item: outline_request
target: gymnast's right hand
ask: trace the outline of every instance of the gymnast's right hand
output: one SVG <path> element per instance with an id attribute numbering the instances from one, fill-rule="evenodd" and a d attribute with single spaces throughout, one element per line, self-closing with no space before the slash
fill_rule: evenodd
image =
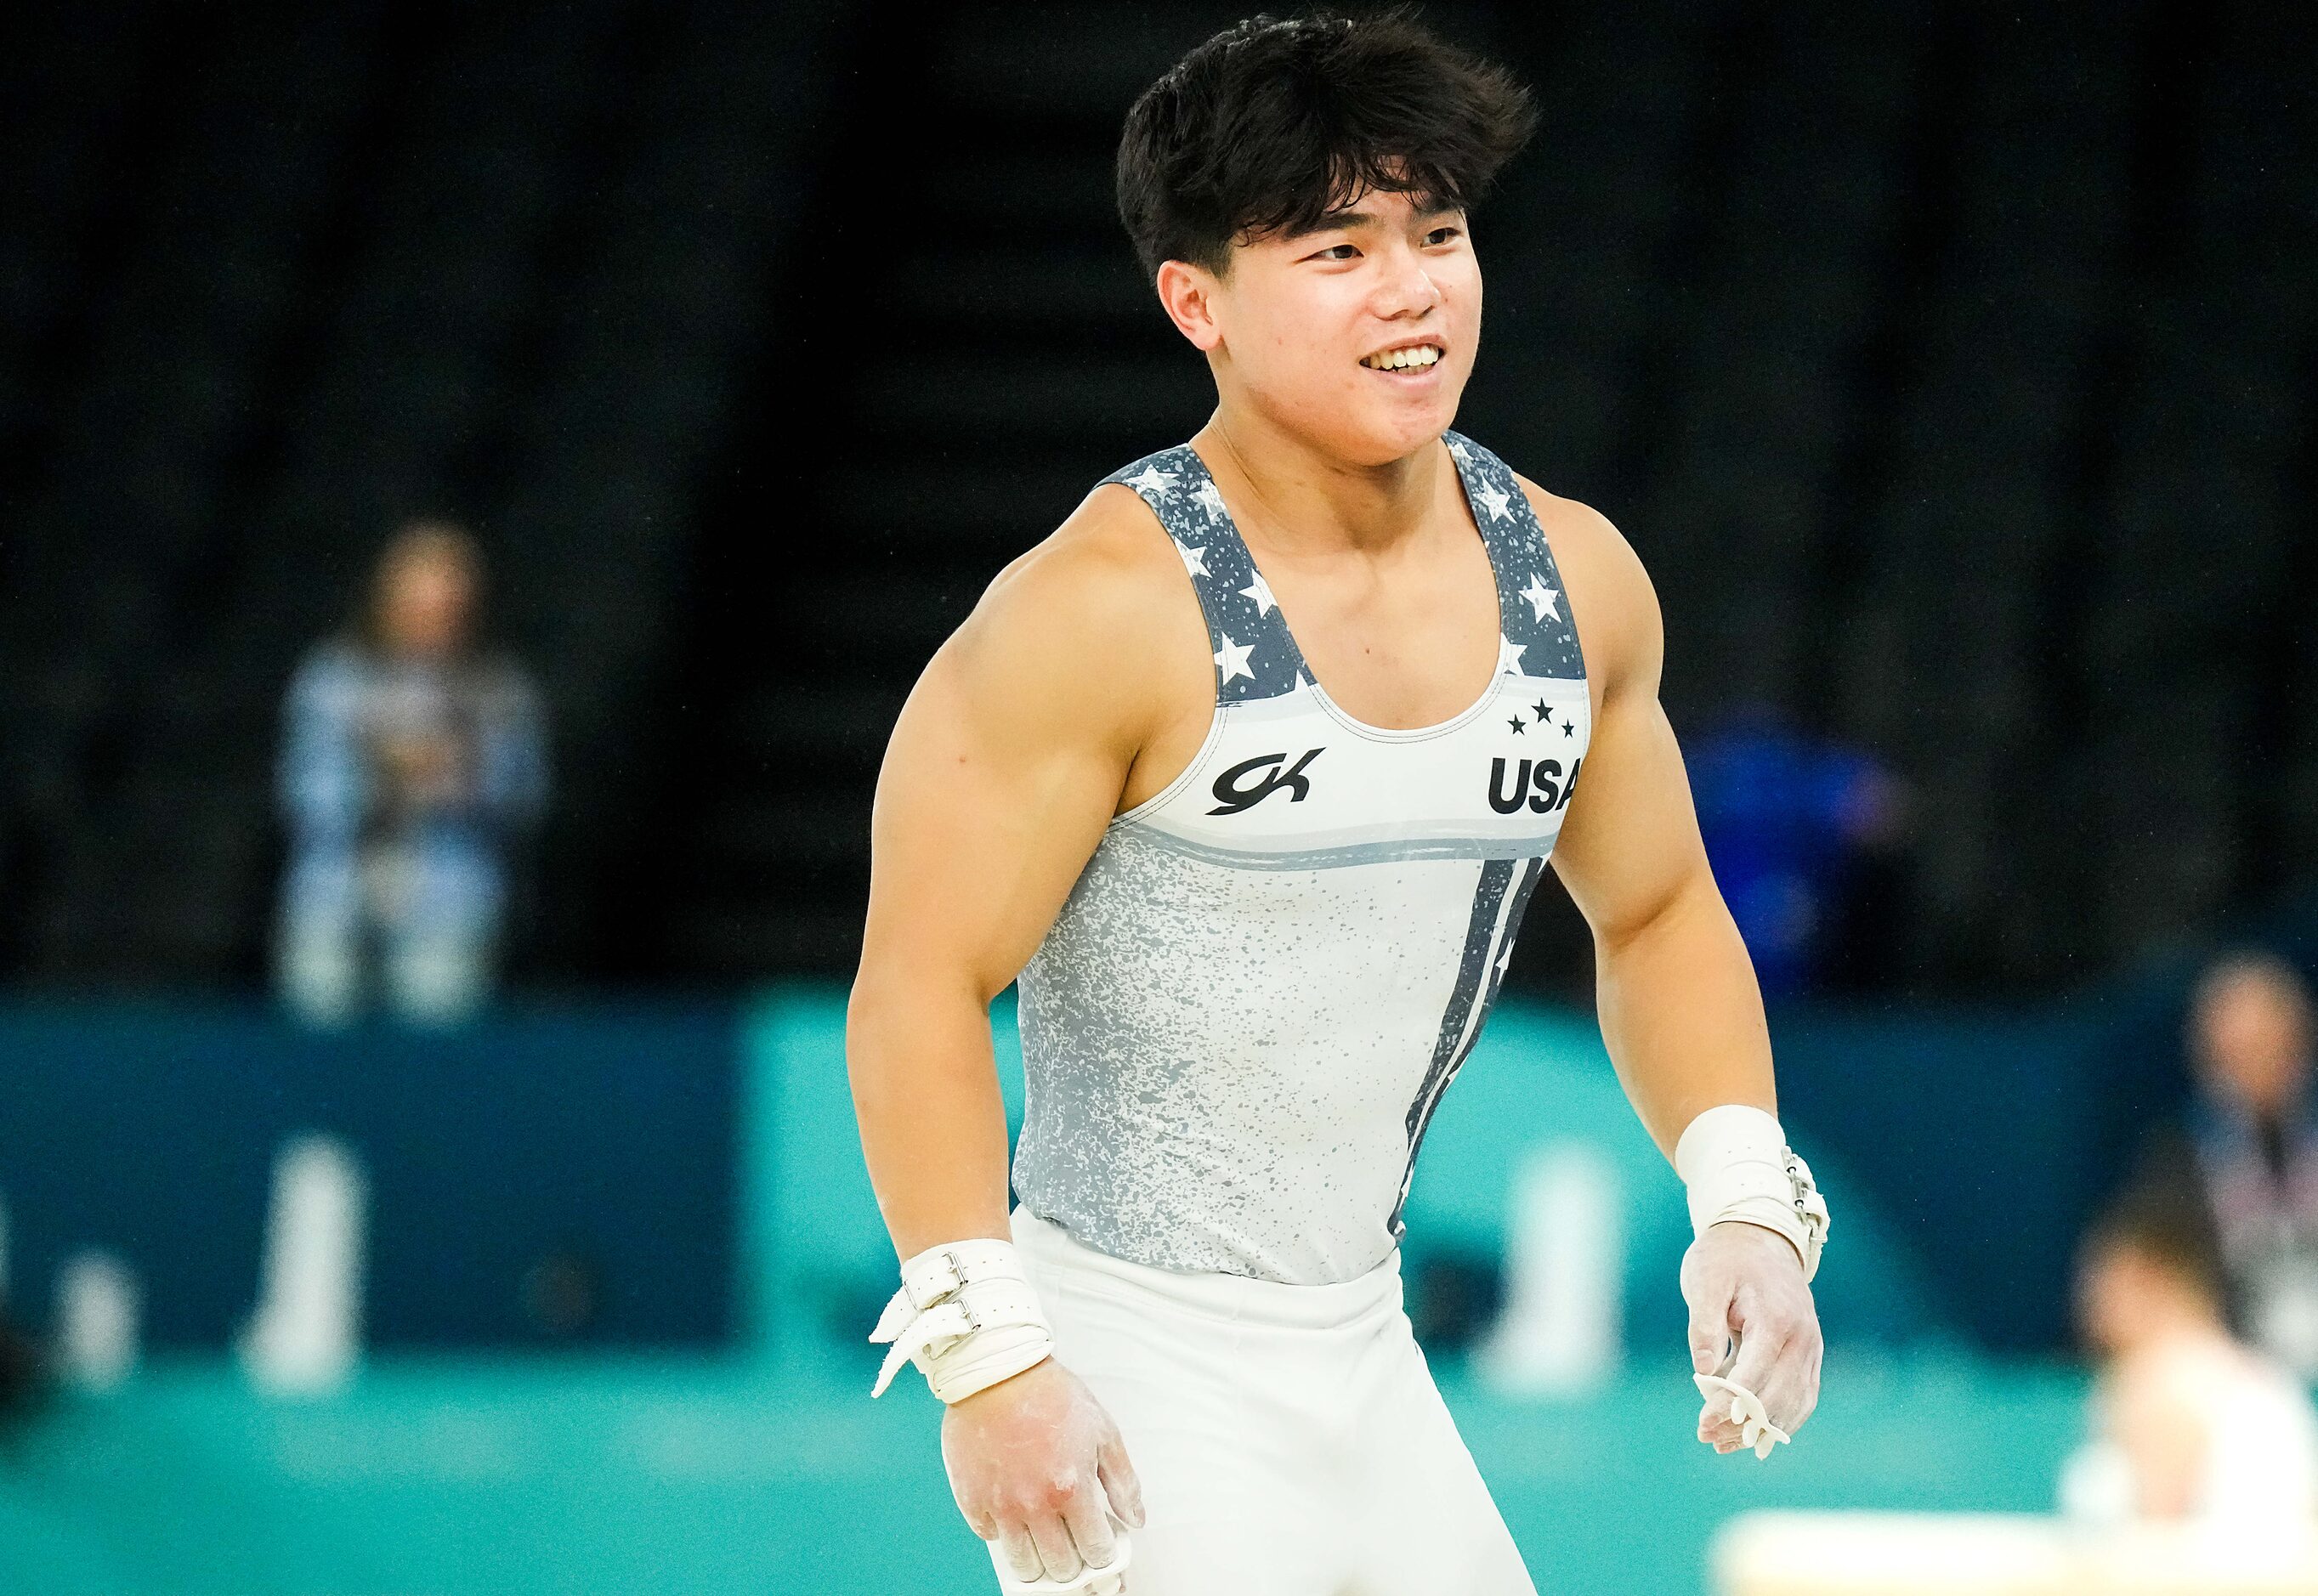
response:
<path id="1" fill-rule="evenodd" d="M 1130 1528 L 1140 1529 L 1145 1520 L 1139 1484 L 1114 1422 L 1083 1381 L 1051 1356 L 1029 1368 L 947 1406 L 942 1430 L 943 1458 L 957 1503 L 977 1537 L 999 1543 L 1007 1562 L 1020 1579 L 1068 1581 L 1087 1566 L 1101 1568 L 1116 1559 L 1116 1538 L 1105 1503 Z"/>

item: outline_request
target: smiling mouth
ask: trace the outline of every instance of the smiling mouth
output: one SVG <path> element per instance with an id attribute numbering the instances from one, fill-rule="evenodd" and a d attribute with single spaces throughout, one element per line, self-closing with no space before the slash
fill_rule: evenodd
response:
<path id="1" fill-rule="evenodd" d="M 1444 351 L 1439 345 L 1419 345 L 1379 352 L 1363 358 L 1360 363 L 1370 369 L 1388 371 L 1424 369 L 1433 365 L 1444 357 Z"/>

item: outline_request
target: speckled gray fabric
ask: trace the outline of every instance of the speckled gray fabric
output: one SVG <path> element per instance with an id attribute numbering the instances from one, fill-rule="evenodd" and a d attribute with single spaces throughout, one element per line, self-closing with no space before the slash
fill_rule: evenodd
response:
<path id="1" fill-rule="evenodd" d="M 1591 729 L 1581 655 L 1549 547 L 1511 472 L 1487 451 L 1451 434 L 1448 440 L 1496 577 L 1503 622 L 1498 674 L 1472 707 L 1436 727 L 1387 731 L 1350 719 L 1311 678 L 1283 617 L 1195 453 L 1183 445 L 1116 474 L 1146 498 L 1181 555 L 1216 641 L 1217 706 L 1207 747 L 1169 790 L 1112 823 L 1018 984 L 1029 1098 L 1012 1175 L 1023 1205 L 1101 1251 L 1148 1265 L 1312 1285 L 1355 1278 L 1390 1254 L 1425 1125 L 1479 1035 L 1524 909 L 1578 782 Z"/>

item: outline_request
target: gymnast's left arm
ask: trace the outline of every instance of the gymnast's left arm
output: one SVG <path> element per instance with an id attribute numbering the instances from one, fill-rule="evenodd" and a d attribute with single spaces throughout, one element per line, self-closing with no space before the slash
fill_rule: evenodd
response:
<path id="1" fill-rule="evenodd" d="M 1708 865 L 1680 752 L 1658 696 L 1664 636 L 1657 597 L 1637 557 L 1608 521 L 1585 507 L 1532 489 L 1530 494 L 1551 541 L 1586 655 L 1595 718 L 1552 862 L 1594 934 L 1600 1027 L 1620 1080 L 1645 1127 L 1686 1182 L 1696 1237 L 1681 1268 L 1694 1371 L 1754 1393 L 1776 1431 L 1791 1434 L 1810 1413 L 1819 1397 L 1821 1340 L 1810 1285 L 1827 1209 L 1778 1128 L 1772 1056 L 1762 1000 L 1747 953 Z M 1699 1437 L 1724 1453 L 1757 1443 L 1717 1386 L 1700 1414 Z"/>

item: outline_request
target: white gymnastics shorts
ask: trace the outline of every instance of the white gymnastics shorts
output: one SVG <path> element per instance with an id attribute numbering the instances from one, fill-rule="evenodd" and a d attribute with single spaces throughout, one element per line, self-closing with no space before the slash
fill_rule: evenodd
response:
<path id="1" fill-rule="evenodd" d="M 1086 1245 L 1053 1223 L 1017 1206 L 1011 1236 L 1053 1328 L 1056 1358 L 1084 1381 L 1118 1425 L 1143 1491 L 1147 1523 L 1132 1536 L 1128 1596 L 1536 1596 L 1519 1552 L 1434 1385 L 1405 1313 L 1397 1252 L 1356 1280 L 1309 1287 L 1218 1273 L 1183 1273 L 1119 1260 Z"/>

